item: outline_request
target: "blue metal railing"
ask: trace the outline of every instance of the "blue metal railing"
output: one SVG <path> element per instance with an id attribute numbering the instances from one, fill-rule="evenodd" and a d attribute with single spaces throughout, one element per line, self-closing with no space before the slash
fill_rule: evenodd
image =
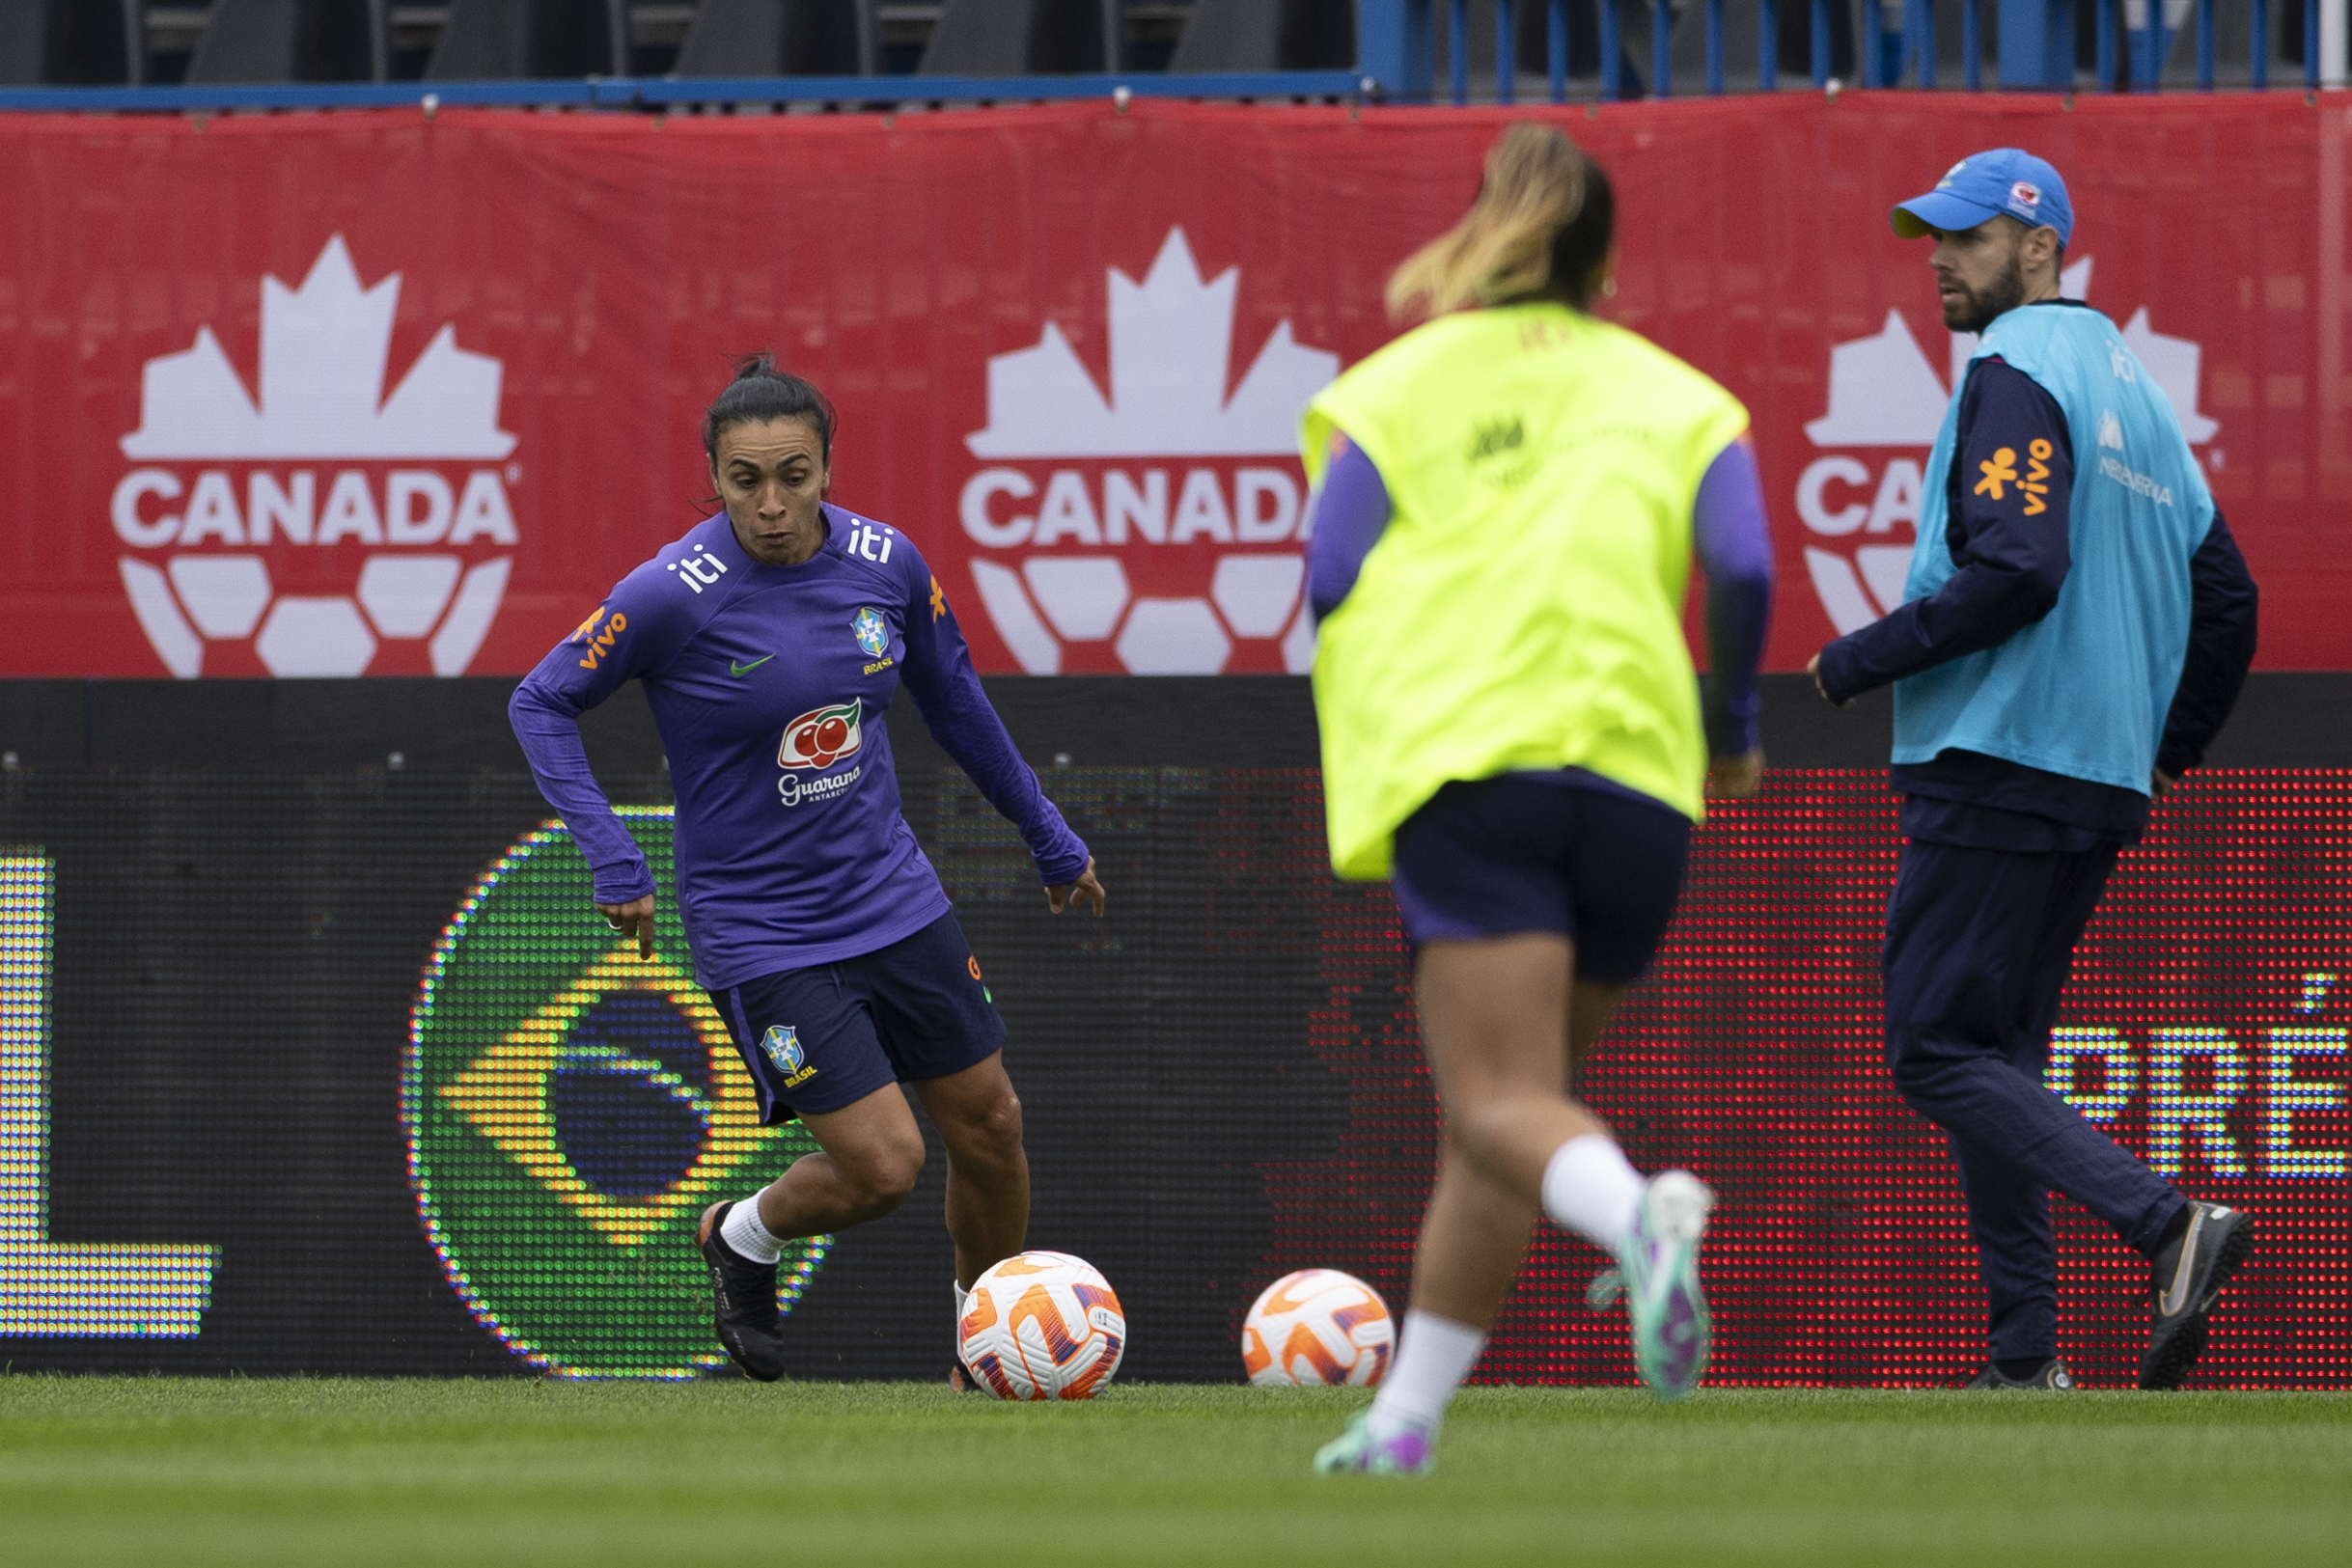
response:
<path id="1" fill-rule="evenodd" d="M 1093 98 L 1153 97 L 1235 99 L 1352 98 L 1377 95 L 1377 83 L 1354 70 L 1249 73 L 965 77 L 899 75 L 714 78 L 604 78 L 500 81 L 419 81 L 374 84 L 222 84 L 164 87 L 0 87 L 0 111 L 191 111 L 443 106 L 528 106 L 617 110 L 694 105 L 1010 103 Z"/>
<path id="2" fill-rule="evenodd" d="M 0 111 L 160 112 L 479 105 L 636 111 L 691 105 L 746 106 L 1008 103 L 1110 97 L 1435 101 L 1438 27 L 1448 44 L 1445 98 L 1466 104 L 1472 93 L 1469 0 L 1357 0 L 1358 67 L 1352 69 L 1181 75 L 1153 73 L 984 78 L 902 75 L 720 78 L 623 77 L 550 80 L 110 87 L 0 87 Z M 1961 84 L 1973 92 L 1984 86 L 1981 6 L 1999 7 L 1998 78 L 2004 87 L 2063 91 L 2075 88 L 2074 5 L 2094 7 L 2095 80 L 2103 86 L 2157 89 L 2177 32 L 2165 24 L 2163 0 L 2144 0 L 2146 26 L 2130 30 L 2119 0 L 1863 0 L 1854 50 L 1859 85 L 1938 87 L 1937 6 L 1959 7 Z M 1568 0 L 1495 0 L 1494 100 L 1508 104 L 1517 95 L 1520 5 L 1542 6 L 1545 87 L 1551 102 L 1570 97 L 1572 70 Z M 1628 96 L 1630 69 L 1620 6 L 1638 0 L 1595 0 L 1599 59 L 1588 67 L 1602 101 Z M 1647 96 L 1671 96 L 1675 16 L 1671 0 L 1649 0 Z M 1689 0 L 1703 33 L 1703 90 L 1713 96 L 1727 91 L 1725 0 Z M 1833 8 L 1853 0 L 1806 0 L 1809 75 L 1816 90 L 1831 82 L 1834 49 Z M 1757 6 L 1757 90 L 1769 93 L 1779 85 L 1780 0 L 1741 0 Z M 2195 84 L 2208 92 L 2217 85 L 2216 0 L 2193 0 Z M 2268 87 L 2272 0 L 2249 0 L 2248 86 Z M 2302 0 L 2304 86 L 2320 85 L 2320 0 Z"/>
<path id="3" fill-rule="evenodd" d="M 2163 22 L 2164 0 L 2144 0 L 2149 25 L 2127 29 L 2117 0 L 1864 0 L 1863 36 L 1854 40 L 1858 85 L 1937 87 L 1937 6 L 1957 7 L 1960 23 L 1960 84 L 1974 92 L 1985 83 L 1982 5 L 1996 4 L 2001 24 L 1999 80 L 2009 88 L 2071 91 L 2077 86 L 2073 5 L 2096 7 L 2096 82 L 2149 90 L 2159 86 L 2177 33 Z M 1448 41 L 1446 97 L 1466 104 L 1471 91 L 1469 0 L 1357 0 L 1363 71 L 1385 96 L 1425 101 L 1437 96 L 1432 73 L 1438 26 Z M 1599 60 L 1592 69 L 1600 99 L 1626 97 L 1632 63 L 1625 54 L 1620 0 L 1595 0 Z M 1836 38 L 1833 8 L 1848 0 L 1807 0 L 1807 58 L 1812 87 L 1825 88 L 1832 78 Z M 1674 91 L 1671 66 L 1675 19 L 1670 0 L 1649 0 L 1649 97 L 1667 97 Z M 1548 0 L 1545 9 L 1547 86 L 1553 102 L 1569 96 L 1569 25 L 1565 0 Z M 1718 96 L 1727 90 L 1725 0 L 1695 2 L 1702 36 L 1705 92 Z M 1496 0 L 1495 101 L 1511 102 L 1516 96 L 1518 10 L 1514 0 Z M 1757 24 L 1757 88 L 1768 92 L 1778 87 L 1780 0 L 1756 0 Z M 2215 0 L 2194 0 L 2197 86 L 2209 92 L 2216 86 Z M 2269 86 L 2270 0 L 2250 0 L 2250 87 Z M 2304 86 L 2320 86 L 2319 0 L 2303 0 Z M 1884 22 L 1891 11 L 1897 19 L 1893 31 Z"/>

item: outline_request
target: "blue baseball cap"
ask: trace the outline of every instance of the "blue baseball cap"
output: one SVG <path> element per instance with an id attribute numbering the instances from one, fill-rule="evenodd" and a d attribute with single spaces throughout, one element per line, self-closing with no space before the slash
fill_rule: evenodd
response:
<path id="1" fill-rule="evenodd" d="M 1930 192 L 1895 206 L 1891 214 L 1892 227 L 1901 238 L 1921 238 L 1932 231 L 1960 232 L 1975 228 L 1997 214 L 2006 214 L 2032 227 L 2049 226 L 2057 232 L 2061 247 L 2071 240 L 2072 207 L 2063 182 L 2053 165 L 2019 149 L 2004 148 L 1972 154 L 1952 166 Z"/>

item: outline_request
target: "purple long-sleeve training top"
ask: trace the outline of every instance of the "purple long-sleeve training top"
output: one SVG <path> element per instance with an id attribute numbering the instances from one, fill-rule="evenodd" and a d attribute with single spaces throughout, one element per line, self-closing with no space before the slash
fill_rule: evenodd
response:
<path id="1" fill-rule="evenodd" d="M 951 908 L 939 881 L 903 819 L 884 716 L 902 678 L 932 734 L 1024 837 L 1047 887 L 1075 882 L 1089 852 L 1042 791 L 982 691 L 952 609 L 917 548 L 897 530 L 829 505 L 821 509 L 828 538 L 812 560 L 791 568 L 761 564 L 743 551 L 725 513 L 706 520 L 636 569 L 516 688 L 509 714 L 544 796 L 562 814 L 594 872 L 598 902 L 624 903 L 654 891 L 645 859 L 591 773 L 576 718 L 632 678 L 641 680 L 665 748 L 677 792 L 675 860 L 680 914 L 701 984 L 710 988 L 874 951 L 923 928 Z"/>
<path id="2" fill-rule="evenodd" d="M 1703 683 L 1703 713 L 1709 749 L 1716 756 L 1742 755 L 1759 744 L 1761 701 L 1757 680 L 1769 622 L 1774 572 L 1768 527 L 1754 454 L 1744 440 L 1733 440 L 1711 463 L 1699 485 L 1694 513 L 1694 549 L 1707 583 L 1706 622 L 1713 674 Z M 1351 442 L 1340 442 L 1312 505 L 1307 595 L 1318 619 L 1331 614 L 1353 587 L 1365 560 L 1390 522 L 1392 503 L 1384 481 L 1369 455 Z"/>

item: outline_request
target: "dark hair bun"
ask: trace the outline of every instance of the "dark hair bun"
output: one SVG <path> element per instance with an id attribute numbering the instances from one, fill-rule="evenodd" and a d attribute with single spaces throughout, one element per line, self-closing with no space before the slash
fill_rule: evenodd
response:
<path id="1" fill-rule="evenodd" d="M 733 426 L 797 419 L 808 421 L 819 437 L 821 453 L 828 462 L 837 418 L 831 402 L 814 384 L 796 375 L 776 369 L 773 354 L 758 351 L 737 360 L 733 379 L 706 410 L 702 435 L 707 455 L 714 463 L 718 437 Z"/>

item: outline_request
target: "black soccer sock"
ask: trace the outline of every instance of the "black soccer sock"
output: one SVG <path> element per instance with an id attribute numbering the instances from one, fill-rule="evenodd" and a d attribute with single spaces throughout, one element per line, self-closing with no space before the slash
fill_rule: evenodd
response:
<path id="1" fill-rule="evenodd" d="M 2033 1358 L 2029 1359 L 1996 1359 L 1992 1364 L 2003 1377 L 2019 1382 L 2030 1381 L 2038 1376 L 2054 1358 Z"/>

